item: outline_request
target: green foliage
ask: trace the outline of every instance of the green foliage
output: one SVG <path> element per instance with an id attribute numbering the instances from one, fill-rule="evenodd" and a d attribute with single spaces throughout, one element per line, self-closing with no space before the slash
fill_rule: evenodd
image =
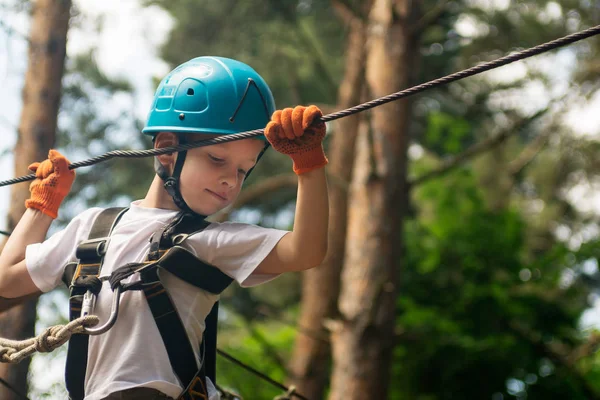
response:
<path id="1" fill-rule="evenodd" d="M 295 329 L 289 326 L 284 326 L 275 322 L 266 323 L 258 327 L 253 327 L 253 323 L 244 318 L 240 318 L 226 311 L 221 314 L 223 318 L 220 322 L 220 348 L 229 353 L 239 360 L 266 375 L 277 382 L 284 383 L 286 378 L 285 366 L 274 360 L 271 353 L 274 349 L 282 360 L 287 360 L 292 346 L 295 334 Z M 259 379 L 256 376 L 222 357 L 217 357 L 217 377 L 219 385 L 240 395 L 245 399 L 270 399 L 282 394 L 282 390 L 276 388 L 269 383 Z M 256 329 L 260 339 L 255 335 L 248 334 L 248 329 Z"/>
<path id="2" fill-rule="evenodd" d="M 576 245 L 557 240 L 557 227 L 563 227 L 574 237 L 588 226 L 598 226 L 598 217 L 579 212 L 564 195 L 575 184 L 598 178 L 598 142 L 573 136 L 563 122 L 566 111 L 592 96 L 598 88 L 597 70 L 598 40 L 594 38 L 560 51 L 577 59 L 576 71 L 562 75 L 559 84 L 565 84 L 566 101 L 551 91 L 558 85 L 551 72 L 532 61 L 523 62 L 525 72 L 498 83 L 488 75 L 474 77 L 426 92 L 415 98 L 410 131 L 412 142 L 424 150 L 424 156 L 410 164 L 410 176 L 419 176 L 483 139 L 508 130 L 512 139 L 443 178 L 418 186 L 411 195 L 412 215 L 406 223 L 400 294 L 397 300 L 397 345 L 394 351 L 391 399 L 416 400 L 525 398 L 534 399 L 586 399 L 600 394 L 600 357 L 587 355 L 570 364 L 563 361 L 592 335 L 579 329 L 580 316 L 589 307 L 588 296 L 598 295 L 600 274 L 585 270 L 585 262 L 600 259 L 600 244 L 589 237 Z M 311 103 L 334 105 L 343 70 L 346 28 L 327 1 L 265 0 L 260 2 L 171 0 L 148 0 L 169 12 L 176 23 L 160 54 L 172 67 L 199 55 L 225 56 L 245 61 L 263 75 L 273 91 L 278 107 Z M 590 1 L 512 0 L 507 9 L 495 9 L 484 1 L 449 1 L 437 20 L 421 33 L 421 64 L 416 80 L 422 82 L 597 24 L 597 5 Z M 110 79 L 97 68 L 91 53 L 68 61 L 61 118 L 69 113 L 58 145 L 78 160 L 116 149 L 148 147 L 126 105 L 130 88 L 127 82 Z M 294 320 L 300 295 L 298 275 L 290 275 L 258 288 L 225 292 L 219 342 L 225 350 L 282 383 L 286 378 L 285 365 L 275 360 L 289 358 L 295 331 L 273 320 Z M 151 158 L 137 161 L 112 161 L 80 170 L 67 210 L 77 211 L 85 205 L 125 204 L 132 198 L 142 197 L 152 174 Z M 219 384 L 240 393 L 245 399 L 267 399 L 282 393 L 220 357 L 218 364 Z M 295 190 L 285 190 L 257 199 L 238 215 L 272 227 L 277 217 L 293 213 Z M 248 187 L 274 175 L 291 171 L 288 158 L 269 150 L 247 183 Z M 550 110 L 537 121 L 512 132 L 538 111 L 522 101 L 523 89 L 533 84 L 544 88 L 540 110 Z M 549 132 L 548 141 L 521 170 L 511 171 L 511 164 L 541 135 Z M 472 37 L 462 37 L 456 24 L 471 21 L 478 30 Z M 425 12 L 435 11 L 440 1 L 426 0 L 421 3 Z M 548 18 L 547 8 L 559 6 L 561 18 Z M 555 55 L 537 57 L 553 64 Z M 116 106 L 107 115 L 103 102 Z M 549 109 L 551 97 L 559 107 Z M 359 2 L 344 1 L 356 7 Z"/>
<path id="3" fill-rule="evenodd" d="M 121 79 L 113 79 L 106 76 L 97 66 L 93 51 L 75 57 L 67 61 L 67 72 L 64 79 L 61 113 L 61 128 L 57 142 L 58 147 L 65 150 L 65 154 L 69 154 L 73 162 L 97 156 L 113 150 L 140 149 L 149 147 L 151 142 L 140 133 L 139 124 L 131 114 L 131 84 Z M 127 205 L 131 200 L 144 197 L 153 175 L 152 157 L 142 159 L 115 159 L 95 165 L 91 168 L 81 168 L 77 170 L 77 178 L 67 202 L 73 206 L 62 207 L 66 212 L 61 214 L 62 222 L 67 221 L 84 208 L 92 206 Z"/>
<path id="4" fill-rule="evenodd" d="M 428 116 L 427 130 L 425 134 L 425 142 L 428 148 L 442 146 L 440 153 L 447 154 L 455 154 L 461 151 L 464 147 L 463 141 L 470 132 L 470 125 L 465 119 L 455 117 L 449 114 L 442 112 L 431 112 Z"/>
<path id="5" fill-rule="evenodd" d="M 243 2 L 228 0 L 217 2 L 151 0 L 147 3 L 161 6 L 175 18 L 176 24 L 162 50 L 162 57 L 173 66 L 180 64 L 194 57 L 209 55 L 229 57 L 248 63 L 262 75 L 272 89 L 278 108 L 301 103 L 305 104 L 313 102 L 335 104 L 343 58 L 344 38 L 340 33 L 344 31 L 328 2 L 300 2 L 296 0 L 265 0 L 258 2 Z"/>
<path id="6" fill-rule="evenodd" d="M 526 263 L 523 256 L 525 224 L 517 210 L 507 209 L 496 213 L 487 209 L 472 173 L 461 169 L 442 181 L 425 184 L 413 194 L 419 210 L 417 217 L 406 224 L 406 253 L 398 302 L 398 347 L 395 352 L 393 399 L 491 398 L 494 393 L 532 398 L 555 398 L 586 399 L 584 373 L 553 357 L 552 348 L 557 342 L 572 350 L 585 339 L 576 328 L 581 313 L 586 307 L 590 285 L 586 284 L 581 268 L 582 261 L 600 254 L 600 242 L 590 243 L 575 252 L 560 244 L 534 262 Z M 578 271 L 572 282 L 564 283 L 565 269 Z"/>

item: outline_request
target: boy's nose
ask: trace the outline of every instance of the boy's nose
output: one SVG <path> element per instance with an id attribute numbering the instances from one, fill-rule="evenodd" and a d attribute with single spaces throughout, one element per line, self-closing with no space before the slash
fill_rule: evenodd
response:
<path id="1" fill-rule="evenodd" d="M 225 185 L 229 188 L 233 188 L 237 185 L 238 181 L 238 174 L 236 170 L 234 173 L 229 172 L 221 177 L 221 181 L 223 185 Z"/>

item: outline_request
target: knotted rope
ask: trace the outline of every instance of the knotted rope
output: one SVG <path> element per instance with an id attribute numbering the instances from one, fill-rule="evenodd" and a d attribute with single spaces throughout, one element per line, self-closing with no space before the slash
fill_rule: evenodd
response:
<path id="1" fill-rule="evenodd" d="M 78 318 L 65 325 L 60 325 L 52 326 L 46 329 L 39 335 L 33 338 L 19 341 L 0 338 L 0 362 L 5 363 L 17 363 L 37 352 L 43 353 L 52 351 L 61 346 L 69 340 L 73 334 L 83 333 L 83 328 L 92 327 L 99 323 L 99 317 L 92 315 Z"/>

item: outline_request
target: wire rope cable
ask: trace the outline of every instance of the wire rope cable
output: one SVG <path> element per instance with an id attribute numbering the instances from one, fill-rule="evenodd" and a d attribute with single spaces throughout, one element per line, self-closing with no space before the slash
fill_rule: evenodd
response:
<path id="1" fill-rule="evenodd" d="M 231 362 L 248 371 L 263 380 L 278 388 L 289 392 L 290 388 L 276 381 L 252 367 L 248 365 L 237 359 L 228 353 L 218 348 L 216 353 L 225 358 Z M 294 391 L 291 395 L 299 398 L 302 400 L 310 400 L 299 393 Z"/>
<path id="2" fill-rule="evenodd" d="M 443 85 L 475 75 L 561 47 L 600 34 L 600 24 L 593 27 L 517 52 L 469 68 L 446 76 L 429 81 L 407 89 L 400 91 L 333 113 L 323 116 L 319 121 L 328 122 L 354 114 L 403 98 Z M 82 161 L 70 164 L 68 169 L 74 169 L 89 166 L 115 158 L 140 158 L 177 152 L 200 147 L 255 137 L 263 134 L 264 128 L 248 131 L 180 145 L 157 149 L 139 150 L 116 150 Z M 36 179 L 35 173 L 0 182 L 0 187 Z"/>

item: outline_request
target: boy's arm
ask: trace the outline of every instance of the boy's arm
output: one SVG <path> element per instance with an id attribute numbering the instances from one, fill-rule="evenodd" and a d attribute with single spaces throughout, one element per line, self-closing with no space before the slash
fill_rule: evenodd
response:
<path id="1" fill-rule="evenodd" d="M 276 112 L 265 131 L 265 135 L 276 150 L 290 156 L 294 162 L 294 170 L 298 175 L 298 191 L 293 231 L 283 237 L 257 268 L 256 272 L 270 274 L 305 270 L 318 266 L 324 258 L 327 250 L 328 220 L 329 205 L 327 185 L 324 167 L 327 162 L 322 146 L 322 141 L 325 134 L 325 124 L 321 122 L 315 125 L 312 124 L 315 118 L 322 116 L 321 112 L 315 105 L 307 108 L 299 106 L 294 108 Z"/>
<path id="2" fill-rule="evenodd" d="M 27 269 L 25 261 L 25 253 L 28 245 L 43 242 L 48 231 L 50 225 L 57 216 L 59 206 L 70 190 L 75 175 L 74 171 L 68 169 L 69 162 L 58 151 L 50 150 L 48 159 L 40 163 L 34 163 L 29 168 L 36 173 L 36 178 L 30 186 L 31 196 L 25 203 L 27 208 L 23 216 L 13 231 L 0 254 L 0 298 L 16 298 L 39 292 Z M 5 307 L 4 301 L 0 305 L 1 309 Z"/>
<path id="3" fill-rule="evenodd" d="M 25 253 L 26 247 L 30 244 L 42 242 L 45 238 L 49 227 L 53 219 L 49 216 L 36 209 L 27 209 L 11 235 L 8 239 L 0 256 L 0 296 L 4 298 L 14 298 L 24 296 L 39 291 L 37 287 L 34 283 L 27 269 L 25 262 Z"/>

